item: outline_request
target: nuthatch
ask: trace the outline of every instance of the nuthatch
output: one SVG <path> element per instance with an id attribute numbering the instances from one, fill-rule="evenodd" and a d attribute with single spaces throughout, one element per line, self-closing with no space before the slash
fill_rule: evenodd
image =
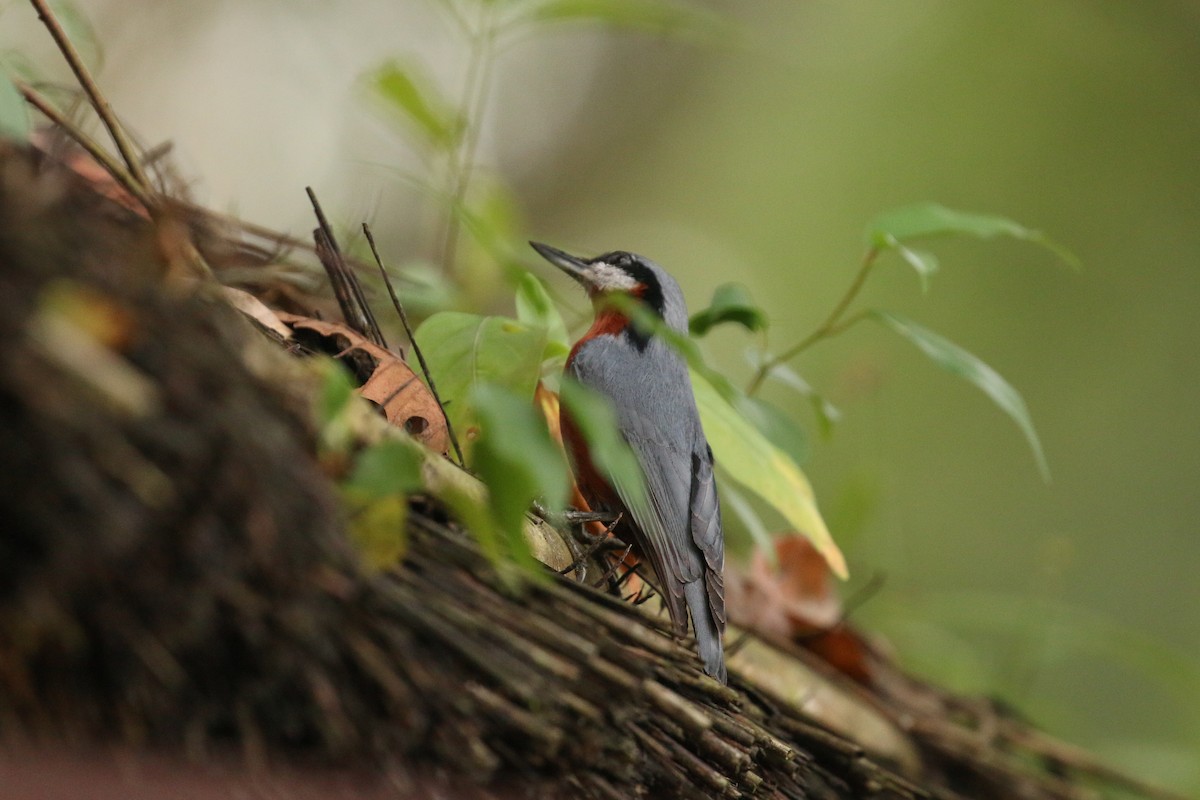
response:
<path id="1" fill-rule="evenodd" d="M 689 613 L 704 671 L 723 683 L 726 679 L 722 641 L 726 620 L 723 577 L 724 547 L 719 501 L 713 471 L 713 457 L 701 425 L 685 360 L 662 339 L 635 327 L 626 315 L 605 300 L 607 295 L 622 294 L 636 298 L 677 332 L 687 334 L 688 316 L 683 295 L 676 281 L 657 264 L 628 252 L 610 252 L 587 261 L 538 242 L 529 243 L 541 255 L 583 285 L 593 302 L 596 316 L 590 328 L 572 348 L 566 363 L 565 373 L 611 400 L 620 431 L 642 466 L 649 501 L 644 507 L 631 503 L 627 486 L 612 486 L 591 463 L 584 440 L 565 409 L 559 414 L 563 438 L 582 494 L 594 510 L 623 514 L 616 532 L 628 532 L 657 575 L 668 612 L 678 633 L 687 633 Z"/>

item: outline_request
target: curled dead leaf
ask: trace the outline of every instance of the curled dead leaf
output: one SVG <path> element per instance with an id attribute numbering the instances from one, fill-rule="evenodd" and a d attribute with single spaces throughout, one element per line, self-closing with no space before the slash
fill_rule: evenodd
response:
<path id="1" fill-rule="evenodd" d="M 360 382 L 359 394 L 379 407 L 387 420 L 437 452 L 447 453 L 448 437 L 444 414 L 426 386 L 409 366 L 397 355 L 368 341 L 343 323 L 324 321 L 279 311 L 278 318 L 292 329 L 296 338 L 332 355 L 347 365 Z"/>

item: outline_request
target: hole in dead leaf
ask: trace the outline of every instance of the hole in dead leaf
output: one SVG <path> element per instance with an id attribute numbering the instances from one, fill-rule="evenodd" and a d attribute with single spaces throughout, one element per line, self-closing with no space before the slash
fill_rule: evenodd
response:
<path id="1" fill-rule="evenodd" d="M 418 435 L 424 432 L 429 426 L 428 420 L 423 417 L 417 416 L 412 416 L 407 419 L 404 424 L 404 430 L 411 435 Z"/>

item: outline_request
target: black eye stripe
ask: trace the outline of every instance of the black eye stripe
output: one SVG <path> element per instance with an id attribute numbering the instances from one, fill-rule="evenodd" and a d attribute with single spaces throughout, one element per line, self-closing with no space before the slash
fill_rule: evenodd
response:
<path id="1" fill-rule="evenodd" d="M 639 257 L 626 251 L 613 251 L 594 258 L 590 263 L 603 262 L 623 271 L 644 289 L 640 293 L 641 300 L 660 317 L 664 317 L 665 303 L 664 296 L 660 282 L 654 270 Z M 632 333 L 638 340 L 639 349 L 644 348 L 647 343 L 643 338 Z"/>

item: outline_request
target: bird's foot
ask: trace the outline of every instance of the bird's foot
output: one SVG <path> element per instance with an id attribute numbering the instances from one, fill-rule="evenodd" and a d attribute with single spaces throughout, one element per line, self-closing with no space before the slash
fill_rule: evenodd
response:
<path id="1" fill-rule="evenodd" d="M 564 513 L 564 519 L 568 519 L 568 515 L 575 517 L 575 524 L 567 525 L 570 535 L 565 539 L 572 554 L 573 562 L 562 570 L 562 575 L 575 570 L 578 582 L 586 582 L 587 564 L 598 554 L 605 554 L 622 550 L 629 551 L 630 547 L 612 534 L 612 530 L 621 518 L 620 514 L 615 515 L 592 512 L 581 512 L 572 511 Z M 607 526 L 601 533 L 594 533 L 587 529 L 587 523 L 609 521 Z"/>

